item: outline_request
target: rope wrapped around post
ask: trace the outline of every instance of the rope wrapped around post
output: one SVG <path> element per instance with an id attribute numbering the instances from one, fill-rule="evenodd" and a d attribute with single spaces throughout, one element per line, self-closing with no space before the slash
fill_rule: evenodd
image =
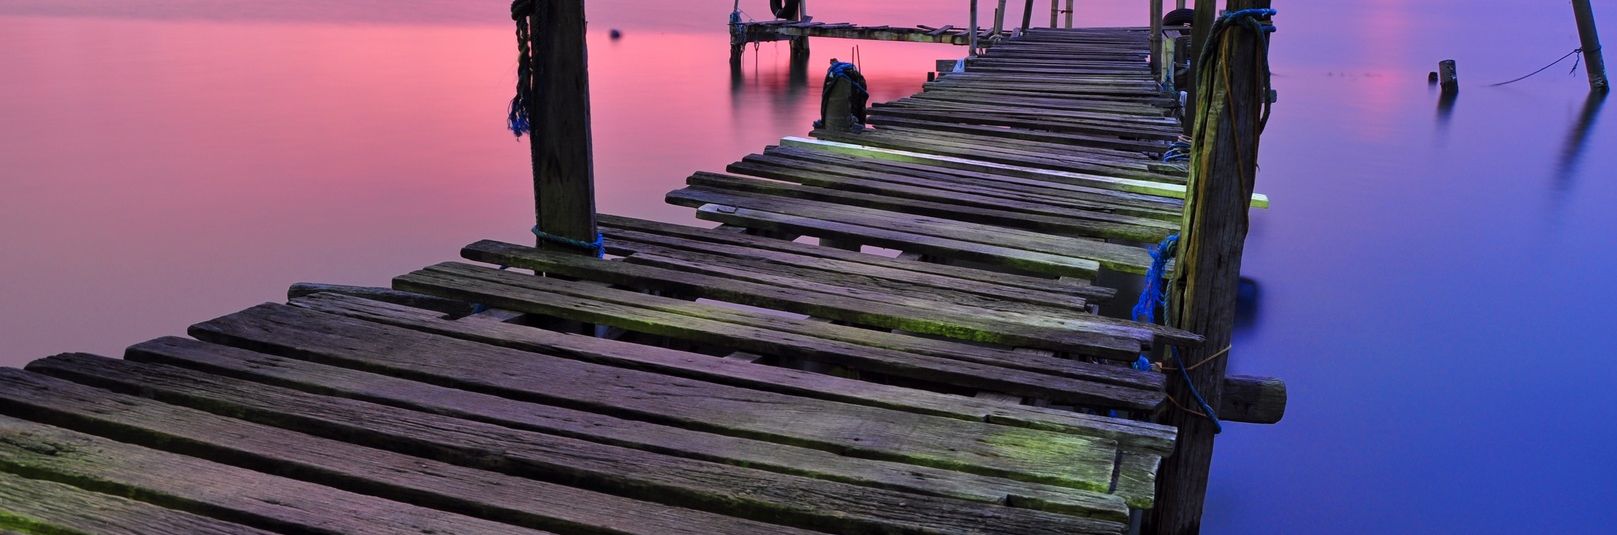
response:
<path id="1" fill-rule="evenodd" d="M 533 78 L 531 40 L 531 32 L 529 16 L 532 10 L 532 0 L 513 0 L 511 7 L 511 15 L 516 27 L 515 31 L 518 45 L 518 60 L 515 93 L 508 107 L 507 128 L 517 137 L 531 133 L 532 129 L 530 96 L 533 91 Z"/>

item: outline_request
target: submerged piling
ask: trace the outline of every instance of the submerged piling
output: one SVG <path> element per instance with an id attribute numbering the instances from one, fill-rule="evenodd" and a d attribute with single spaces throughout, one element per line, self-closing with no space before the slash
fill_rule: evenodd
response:
<path id="1" fill-rule="evenodd" d="M 1579 32 L 1582 51 L 1590 85 L 1592 91 L 1605 92 L 1609 90 L 1609 84 L 1607 79 L 1601 46 L 1590 0 L 1573 0 L 1572 2 Z"/>

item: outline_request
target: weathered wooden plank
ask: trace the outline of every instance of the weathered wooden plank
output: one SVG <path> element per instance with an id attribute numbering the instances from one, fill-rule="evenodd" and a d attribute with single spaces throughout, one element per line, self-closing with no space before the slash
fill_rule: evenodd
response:
<path id="1" fill-rule="evenodd" d="M 761 520 L 842 533 L 997 533 L 1001 534 L 1118 533 L 1121 525 L 1099 520 L 943 498 L 922 499 L 913 495 L 667 456 L 346 399 L 322 396 L 160 365 L 69 356 L 37 360 L 29 368 L 60 377 L 280 427 L 389 450 L 636 498 Z M 356 514 L 352 517 L 373 521 L 375 516 Z"/>
<path id="2" fill-rule="evenodd" d="M 827 162 L 814 162 L 771 155 L 751 155 L 727 168 L 729 172 L 803 184 L 807 186 L 875 195 L 891 199 L 909 199 L 977 208 L 999 213 L 1018 212 L 1057 218 L 1046 227 L 1072 234 L 1140 242 L 1155 242 L 1177 230 L 1177 224 L 1162 220 L 1111 213 L 1110 207 L 1083 202 L 1069 202 L 1062 199 L 1034 194 L 1025 194 L 962 181 L 950 182 L 864 171 Z M 1034 221 L 1024 226 L 1038 229 L 1041 223 Z M 1093 209 L 1079 208 L 1088 205 Z"/>
<path id="3" fill-rule="evenodd" d="M 1018 167 L 1153 182 L 1166 182 L 1145 165 L 1106 159 L 1078 156 L 1076 152 L 1043 153 L 1009 147 L 1009 140 L 983 140 L 979 144 L 940 135 L 929 136 L 917 131 L 898 132 L 893 128 L 854 132 L 819 129 L 811 132 L 811 136 L 821 140 L 943 157 L 1000 164 Z"/>
<path id="4" fill-rule="evenodd" d="M 742 535 L 762 532 L 807 534 L 797 529 L 636 500 L 482 470 L 321 438 L 104 390 L 45 375 L 13 369 L 0 369 L 0 411 L 82 432 L 267 473 L 520 526 L 569 532 L 632 534 Z M 359 389 L 367 383 L 342 384 L 339 380 L 355 378 L 352 373 L 323 378 L 332 388 Z M 270 367 L 249 368 L 262 373 L 282 373 L 298 361 L 278 360 Z M 142 344 L 136 348 L 184 347 L 177 339 Z M 148 351 L 138 350 L 130 356 L 144 355 Z"/>
<path id="5" fill-rule="evenodd" d="M 272 532 L 184 512 L 121 497 L 88 491 L 70 485 L 0 472 L 0 533 L 35 534 L 168 535 L 268 535 Z"/>
<path id="6" fill-rule="evenodd" d="M 638 296 L 645 307 L 604 301 L 593 296 L 578 295 L 578 289 L 551 281 L 491 280 L 441 271 L 421 271 L 397 279 L 395 284 L 453 294 L 462 294 L 539 314 L 556 315 L 645 333 L 708 344 L 734 350 L 776 355 L 832 364 L 920 381 L 1099 405 L 1157 403 L 1155 393 L 1144 399 L 1139 393 L 1102 388 L 1092 380 L 1069 377 L 1078 374 L 1103 374 L 1092 365 L 1070 364 L 1059 370 L 1059 364 L 1047 361 L 1030 364 L 1003 360 L 983 352 L 957 350 L 958 345 L 929 344 L 932 339 L 733 310 L 628 292 L 607 297 L 615 301 L 634 303 L 626 296 Z M 689 307 L 685 314 L 656 310 L 660 308 L 674 309 L 677 302 Z M 928 353 L 914 353 L 892 348 L 915 348 Z M 1025 370 L 1036 365 L 1041 371 Z"/>
<path id="7" fill-rule="evenodd" d="M 1184 199 L 1185 186 L 1143 180 L 1109 177 L 1025 167 L 906 151 L 795 137 L 788 137 L 781 140 L 784 146 L 814 148 L 847 154 L 912 162 L 990 172 L 1004 172 L 1022 176 L 1032 176 L 1040 179 L 1058 182 L 1079 183 L 1093 187 L 1141 193 L 1179 199 Z M 1251 201 L 1254 207 L 1268 207 L 1267 197 L 1261 194 L 1254 194 Z"/>
<path id="8" fill-rule="evenodd" d="M 777 367 L 750 365 L 672 349 L 531 328 L 494 321 L 447 320 L 430 313 L 401 306 L 332 294 L 309 296 L 292 302 L 295 306 L 489 344 L 637 369 L 774 392 L 974 421 L 981 421 L 1114 439 L 1133 450 L 1165 452 L 1173 437 L 1170 429 L 1153 424 L 1029 406 L 1004 406 L 982 403 L 970 398 L 853 380 Z M 1149 390 L 1160 389 L 1161 375 L 1135 371 L 1124 367 L 1099 367 L 1092 370 L 1102 380 Z"/>
<path id="9" fill-rule="evenodd" d="M 1113 492 L 1124 498 L 1131 507 L 1142 509 L 1151 509 L 1154 505 L 1156 477 L 1161 460 L 1158 455 L 1130 452 L 1122 452 L 1119 458 L 1117 476 Z"/>
<path id="10" fill-rule="evenodd" d="M 686 295 L 791 312 L 857 324 L 1001 345 L 1037 347 L 1058 350 L 1124 350 L 1154 341 L 1158 337 L 1180 343 L 1196 343 L 1196 338 L 1177 331 L 1136 323 L 1112 323 L 1083 316 L 1068 317 L 1060 327 L 1045 327 L 976 316 L 969 311 L 927 310 L 924 305 L 895 305 L 844 296 L 789 290 L 757 283 L 621 262 L 565 257 L 517 245 L 487 240 L 468 245 L 462 252 L 463 257 L 477 261 L 517 267 L 644 290 L 671 291 Z"/>
<path id="11" fill-rule="evenodd" d="M 766 149 L 765 156 L 795 159 L 814 166 L 816 171 L 849 173 L 838 168 L 876 173 L 867 175 L 854 174 L 850 176 L 972 192 L 987 196 L 996 196 L 1055 204 L 1083 210 L 1170 221 L 1177 225 L 1178 214 L 1182 211 L 1182 201 L 1168 198 L 994 173 L 950 168 L 922 163 L 904 162 L 842 154 L 810 147 L 771 147 Z M 915 183 L 912 179 L 923 179 L 924 183 Z M 970 186 L 972 190 L 959 190 Z"/>
<path id="12" fill-rule="evenodd" d="M 602 214 L 599 217 L 602 227 L 643 232 L 686 239 L 826 258 L 899 270 L 1011 286 L 1056 293 L 1064 293 L 1092 299 L 1107 299 L 1116 292 L 1109 288 L 1093 286 L 1080 279 L 1061 280 L 996 273 L 975 269 L 921 262 L 900 260 L 876 255 L 853 252 L 749 235 Z"/>
<path id="13" fill-rule="evenodd" d="M 885 228 L 850 224 L 835 220 L 805 217 L 717 204 L 708 204 L 698 207 L 696 216 L 701 219 L 773 232 L 784 232 L 825 238 L 854 240 L 881 247 L 914 252 L 932 256 L 978 262 L 1009 267 L 1025 272 L 1057 276 L 1095 277 L 1100 265 L 1090 260 L 930 236 L 892 231 Z"/>
<path id="14" fill-rule="evenodd" d="M 611 229 L 606 233 L 606 245 L 610 254 L 625 256 L 645 253 L 684 258 L 707 260 L 713 263 L 746 268 L 767 266 L 770 271 L 788 273 L 813 281 L 838 281 L 851 284 L 848 280 L 882 285 L 890 291 L 919 295 L 940 296 L 944 299 L 961 299 L 968 302 L 977 297 L 989 298 L 994 301 L 1009 301 L 1034 304 L 1061 310 L 1080 310 L 1087 306 L 1086 298 L 1061 292 L 1041 292 L 1015 286 L 995 284 L 819 257 L 710 242 L 632 231 Z"/>
<path id="15" fill-rule="evenodd" d="M 1287 401 L 1287 390 L 1285 382 L 1277 378 L 1230 375 L 1222 379 L 1222 393 L 1217 413 L 1222 420 L 1247 423 L 1272 424 L 1277 423 L 1283 418 Z"/>
<path id="16" fill-rule="evenodd" d="M 887 232 L 865 231 L 866 235 L 901 233 L 952 240 L 1093 261 L 1103 268 L 1126 273 L 1144 274 L 1151 264 L 1148 252 L 1140 247 L 1106 242 L 1091 238 L 1064 236 L 960 220 L 804 199 L 755 194 L 743 191 L 731 191 L 702 186 L 693 186 L 671 192 L 666 197 L 671 204 L 694 207 L 712 204 L 865 227 Z M 698 175 L 691 182 L 711 184 L 737 184 L 723 175 Z M 904 247 L 892 247 L 901 250 L 910 250 Z"/>
<path id="17" fill-rule="evenodd" d="M 473 304 L 435 297 L 383 288 L 314 283 L 295 283 L 288 288 L 287 299 L 294 299 L 317 293 L 335 293 L 405 305 L 455 315 L 472 314 L 475 310 Z"/>
<path id="18" fill-rule="evenodd" d="M 737 191 L 811 200 L 987 224 L 991 224 L 1068 236 L 1120 239 L 1140 242 L 1157 241 L 1171 232 L 1168 224 L 1154 222 L 1151 227 L 1115 223 L 1070 215 L 1072 211 L 1044 205 L 1001 199 L 970 196 L 876 181 L 852 179 L 805 171 L 795 171 L 756 163 L 740 162 L 728 166 L 727 171 L 769 178 L 784 177 L 797 179 L 804 184 L 784 184 L 776 180 L 759 180 L 731 175 L 700 173 L 689 178 L 689 184 Z"/>
<path id="19" fill-rule="evenodd" d="M 609 250 L 628 255 L 624 262 L 730 278 L 785 288 L 799 288 L 809 292 L 832 293 L 862 299 L 904 306 L 936 305 L 936 310 L 954 313 L 980 313 L 985 317 L 1025 323 L 1060 327 L 1059 319 L 1075 315 L 1092 316 L 1081 300 L 1060 305 L 1022 302 L 934 287 L 913 284 L 906 281 L 812 269 L 768 262 L 750 258 L 725 256 L 664 247 L 650 243 L 613 240 L 607 246 Z"/>
<path id="20" fill-rule="evenodd" d="M 908 118 L 878 111 L 870 115 L 870 123 L 879 127 L 905 127 L 946 132 L 972 134 L 1003 138 L 1066 144 L 1076 146 L 1085 146 L 1149 152 L 1159 152 L 1164 148 L 1161 143 L 1116 137 L 1053 132 L 1004 126 L 983 126 L 955 120 L 929 120 Z"/>
<path id="21" fill-rule="evenodd" d="M 280 305 L 265 305 L 196 325 L 190 331 L 199 338 L 263 352 L 370 370 L 441 385 L 716 433 L 826 450 L 849 456 L 886 460 L 1096 490 L 1095 472 L 1085 471 L 1084 463 L 1113 441 L 983 424 L 775 393 L 561 358 L 536 358 L 535 353 L 498 347 Z M 1005 442 L 1011 438 L 1039 441 L 1041 450 L 1066 449 L 1068 466 L 1054 466 Z"/>
<path id="22" fill-rule="evenodd" d="M 395 534 L 400 533 L 539 534 L 543 532 L 415 506 L 265 474 L 199 459 L 127 444 L 43 424 L 0 415 L 0 464 L 7 471 L 48 479 L 72 482 L 75 486 L 109 494 L 128 496 L 200 515 L 272 531 L 312 533 Z"/>
<path id="23" fill-rule="evenodd" d="M 694 431 L 559 407 L 515 400 L 355 370 L 171 337 L 133 346 L 126 359 L 174 365 L 317 393 L 344 397 L 648 451 L 866 486 L 995 504 L 1027 501 L 1044 510 L 1126 522 L 1123 501 L 1103 494 L 914 465 L 847 457 L 824 451 L 769 442 Z M 707 533 L 714 529 L 691 526 L 681 531 Z M 622 506 L 606 502 L 598 507 L 612 509 Z M 574 503 L 598 503 L 587 496 Z M 704 519 L 694 512 L 690 524 Z"/>

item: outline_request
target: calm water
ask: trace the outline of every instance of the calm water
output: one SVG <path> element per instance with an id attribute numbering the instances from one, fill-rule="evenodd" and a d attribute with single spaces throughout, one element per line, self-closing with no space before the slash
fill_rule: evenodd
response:
<path id="1" fill-rule="evenodd" d="M 1255 216 L 1245 269 L 1255 289 L 1231 365 L 1237 372 L 1281 376 L 1292 386 L 1288 416 L 1280 426 L 1234 426 L 1220 439 L 1206 522 L 1208 533 L 1609 533 L 1617 523 L 1616 423 L 1617 284 L 1607 268 L 1617 261 L 1616 123 L 1563 66 L 1507 89 L 1484 86 L 1534 69 L 1577 46 L 1565 1 L 1282 1 L 1274 57 L 1281 100 L 1264 145 L 1259 185 L 1275 206 Z M 124 346 L 262 301 L 279 300 L 288 284 L 299 280 L 382 285 L 393 275 L 454 256 L 459 246 L 482 237 L 524 242 L 532 211 L 526 148 L 500 129 L 513 75 L 513 42 L 502 1 L 0 0 L 0 311 L 0 366 L 70 350 L 118 354 Z M 783 136 L 805 132 L 817 104 L 817 85 L 792 82 L 784 48 L 768 44 L 749 54 L 739 79 L 729 72 L 723 23 L 731 2 L 590 0 L 597 184 L 602 211 L 690 223 L 689 210 L 664 205 L 661 197 L 696 169 L 716 169 Z M 893 24 L 965 25 L 965 2 L 816 0 L 809 8 L 819 20 Z M 859 43 L 877 101 L 915 92 L 932 61 L 960 53 L 945 46 Z M 1144 23 L 1145 1 L 1082 2 L 1080 20 L 1107 25 Z M 1446 109 L 1424 84 L 1425 73 L 1448 56 L 1458 60 L 1466 88 Z M 847 54 L 854 41 L 815 41 L 813 66 Z M 1609 41 L 1617 41 L 1617 2 L 1596 0 Z M 764 1 L 746 0 L 742 7 L 762 14 Z M 604 35 L 613 26 L 626 32 L 618 42 Z"/>

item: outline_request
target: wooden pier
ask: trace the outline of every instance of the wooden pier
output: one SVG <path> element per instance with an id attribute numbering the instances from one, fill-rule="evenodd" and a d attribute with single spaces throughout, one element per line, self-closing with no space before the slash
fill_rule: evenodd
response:
<path id="1" fill-rule="evenodd" d="M 1189 401 L 1169 396 L 1163 372 L 1129 367 L 1141 353 L 1204 346 L 1200 333 L 1101 314 L 1132 302 L 1152 244 L 1181 229 L 1188 173 L 1160 159 L 1181 129 L 1144 59 L 1150 42 L 1148 29 L 1029 30 L 909 97 L 873 108 L 874 131 L 824 131 L 785 139 L 718 172 L 700 172 L 666 198 L 719 225 L 709 229 L 588 212 L 603 237 L 604 259 L 557 247 L 478 241 L 462 249 L 463 258 L 397 276 L 388 289 L 295 284 L 286 303 L 269 303 L 194 325 L 186 334 L 136 344 L 119 359 L 85 354 L 56 355 L 0 372 L 0 531 L 26 533 L 328 533 L 789 534 L 796 533 L 1015 534 L 1124 533 L 1135 512 L 1156 506 L 1159 466 L 1176 448 L 1176 428 L 1152 422 Z M 1285 385 L 1270 378 L 1221 377 L 1223 397 L 1212 397 L 1225 421 L 1275 423 L 1284 411 Z"/>

